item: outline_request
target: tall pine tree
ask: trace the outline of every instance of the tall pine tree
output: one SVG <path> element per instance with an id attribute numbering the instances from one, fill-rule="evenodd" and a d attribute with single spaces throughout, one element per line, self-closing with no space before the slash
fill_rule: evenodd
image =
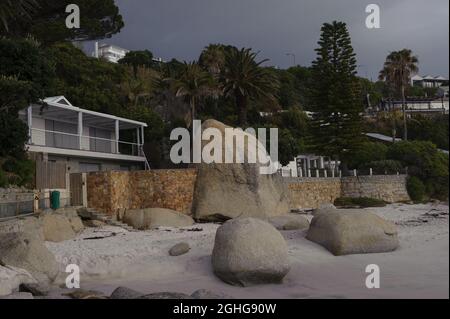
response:
<path id="1" fill-rule="evenodd" d="M 356 76 L 356 56 L 352 47 L 350 36 L 345 23 L 333 21 L 335 22 L 323 24 L 317 50 L 317 57 L 313 64 L 310 102 L 313 113 L 312 129 L 310 142 L 313 150 L 319 154 L 345 161 L 346 157 L 359 147 L 362 138 L 361 125 L 362 121 L 361 116 L 363 109 L 361 98 L 359 83 Z"/>

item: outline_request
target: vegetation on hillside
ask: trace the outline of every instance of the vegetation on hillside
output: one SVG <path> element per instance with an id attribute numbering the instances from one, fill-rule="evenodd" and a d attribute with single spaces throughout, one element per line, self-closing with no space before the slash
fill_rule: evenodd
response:
<path id="1" fill-rule="evenodd" d="M 32 173 L 32 164 L 27 158 L 24 145 L 28 138 L 28 129 L 18 115 L 20 110 L 46 96 L 64 95 L 75 105 L 92 110 L 135 119 L 147 123 L 145 150 L 153 168 L 172 167 L 168 155 L 172 143 L 168 138 L 173 127 L 189 127 L 193 119 L 205 120 L 212 117 L 230 126 L 279 128 L 279 160 L 285 165 L 300 153 L 313 152 L 338 158 L 349 168 L 374 168 L 392 172 L 409 166 L 411 175 L 417 177 L 425 187 L 426 196 L 443 197 L 448 185 L 444 180 L 448 175 L 448 157 L 437 150 L 436 146 L 448 150 L 448 115 L 432 117 L 415 116 L 407 120 L 409 142 L 387 145 L 366 141 L 362 132 L 376 132 L 388 135 L 403 134 L 403 114 L 389 111 L 375 119 L 363 119 L 361 115 L 364 107 L 375 106 L 385 97 L 398 97 L 398 92 L 425 94 L 432 93 L 405 85 L 399 90 L 393 57 L 388 58 L 384 73 L 386 81 L 373 82 L 356 76 L 356 58 L 345 23 L 335 22 L 323 24 L 316 58 L 311 67 L 295 66 L 285 70 L 265 66 L 267 60 L 250 48 L 239 48 L 224 44 L 210 44 L 199 53 L 198 61 L 184 62 L 173 59 L 166 63 L 156 62 L 149 50 L 131 51 L 117 64 L 89 57 L 69 41 L 104 38 L 120 31 L 123 21 L 113 0 L 77 1 L 81 8 L 90 13 L 82 18 L 83 29 L 69 31 L 64 27 L 65 6 L 69 1 L 21 0 L 1 2 L 0 8 L 0 125 L 2 125 L 0 155 L 0 185 L 29 183 Z M 409 62 L 415 64 L 411 51 Z M 413 65 L 408 65 L 410 72 L 414 71 Z"/>

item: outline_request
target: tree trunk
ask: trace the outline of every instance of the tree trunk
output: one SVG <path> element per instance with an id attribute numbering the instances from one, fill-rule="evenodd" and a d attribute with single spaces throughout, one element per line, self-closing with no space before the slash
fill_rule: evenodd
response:
<path id="1" fill-rule="evenodd" d="M 407 125 L 406 108 L 406 102 L 405 91 L 405 87 L 403 83 L 401 87 L 402 95 L 402 101 L 403 119 L 403 124 L 404 128 L 403 137 L 404 141 L 407 141 L 408 139 Z"/>
<path id="2" fill-rule="evenodd" d="M 237 92 L 235 97 L 236 99 L 236 104 L 238 109 L 239 115 L 239 123 L 244 129 L 247 124 L 247 97 L 243 95 L 239 92 Z"/>
<path id="3" fill-rule="evenodd" d="M 195 98 L 192 97 L 190 100 L 191 116 L 191 125 L 193 125 L 193 121 L 195 120 L 196 115 Z"/>

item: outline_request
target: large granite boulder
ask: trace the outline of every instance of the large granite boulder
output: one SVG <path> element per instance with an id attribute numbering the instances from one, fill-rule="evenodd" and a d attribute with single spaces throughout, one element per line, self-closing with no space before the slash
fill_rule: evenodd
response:
<path id="1" fill-rule="evenodd" d="M 18 290 L 21 284 L 27 283 L 29 284 L 37 282 L 26 270 L 10 266 L 4 266 L 0 265 L 0 296 L 4 296 L 9 295 Z"/>
<path id="2" fill-rule="evenodd" d="M 311 223 L 307 236 L 308 239 L 323 246 L 335 255 L 341 255 L 388 252 L 397 249 L 399 242 L 396 227 L 393 223 L 387 221 L 373 213 L 362 209 L 337 209 L 327 208 L 322 210 L 317 211 Z"/>
<path id="3" fill-rule="evenodd" d="M 36 231 L 0 233 L 0 264 L 17 267 L 27 270 L 33 277 L 39 281 L 53 281 L 59 272 L 57 263 L 53 255 L 44 244 L 40 229 L 36 229 Z"/>
<path id="4" fill-rule="evenodd" d="M 78 233 L 80 233 L 84 228 L 83 223 L 77 212 L 77 208 L 73 207 L 66 208 L 62 208 L 55 210 L 48 209 L 41 213 L 39 220 L 42 226 L 44 241 L 59 242 L 66 240 L 74 239 Z"/>
<path id="5" fill-rule="evenodd" d="M 123 222 L 136 229 L 144 230 L 145 229 L 150 229 L 160 227 L 186 227 L 194 225 L 194 221 L 191 217 L 173 210 L 161 208 L 149 208 L 143 209 L 129 210 L 125 213 L 123 218 Z"/>
<path id="6" fill-rule="evenodd" d="M 288 254 L 287 245 L 282 235 L 271 225 L 263 220 L 252 218 L 238 218 L 228 221 L 217 230 L 212 257 L 212 264 L 214 273 L 225 282 L 232 285 L 245 286 L 260 284 L 280 283 L 289 270 Z"/>
<path id="7" fill-rule="evenodd" d="M 229 127 L 220 122 L 213 120 L 207 120 L 202 125 L 202 131 L 211 128 L 217 128 L 222 134 L 222 163 L 208 163 L 195 164 L 191 165 L 198 169 L 198 173 L 194 197 L 193 208 L 194 218 L 207 221 L 222 220 L 239 217 L 252 217 L 265 218 L 282 214 L 289 212 L 289 193 L 280 175 L 261 175 L 259 163 L 248 163 L 248 145 L 256 145 L 258 140 L 252 135 L 242 131 L 237 134 L 245 139 L 244 147 L 240 146 L 227 145 L 224 141 L 225 129 Z M 227 164 L 224 162 L 226 149 L 231 149 L 235 154 L 239 153 L 244 154 L 244 164 L 235 163 Z M 267 158 L 267 151 L 261 146 L 259 152 Z M 202 149 L 207 145 L 209 141 L 203 141 Z M 250 144 L 247 142 L 252 140 L 254 144 Z M 249 151 L 254 154 L 254 149 Z"/>

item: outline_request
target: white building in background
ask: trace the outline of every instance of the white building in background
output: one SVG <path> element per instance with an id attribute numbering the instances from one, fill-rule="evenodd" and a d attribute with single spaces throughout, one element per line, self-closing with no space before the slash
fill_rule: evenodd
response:
<path id="1" fill-rule="evenodd" d="M 106 44 L 99 44 L 97 41 L 95 44 L 95 48 L 93 54 L 94 57 L 98 58 L 102 58 L 112 63 L 118 63 L 119 60 L 125 57 L 128 52 L 130 52 L 130 50 L 125 49 L 118 46 Z"/>
<path id="2" fill-rule="evenodd" d="M 416 75 L 411 78 L 411 85 L 416 86 L 420 86 L 426 88 L 437 88 L 441 86 L 446 83 L 449 80 L 441 76 L 434 76 L 436 77 L 429 75 L 424 76 Z"/>
<path id="3" fill-rule="evenodd" d="M 94 51 L 92 54 L 93 57 L 106 59 L 108 61 L 112 63 L 118 63 L 118 61 L 125 57 L 128 52 L 130 52 L 130 50 L 119 47 L 119 46 L 107 44 L 100 44 L 96 41 Z M 153 60 L 155 62 L 164 63 L 165 61 L 161 58 L 154 57 Z"/>

